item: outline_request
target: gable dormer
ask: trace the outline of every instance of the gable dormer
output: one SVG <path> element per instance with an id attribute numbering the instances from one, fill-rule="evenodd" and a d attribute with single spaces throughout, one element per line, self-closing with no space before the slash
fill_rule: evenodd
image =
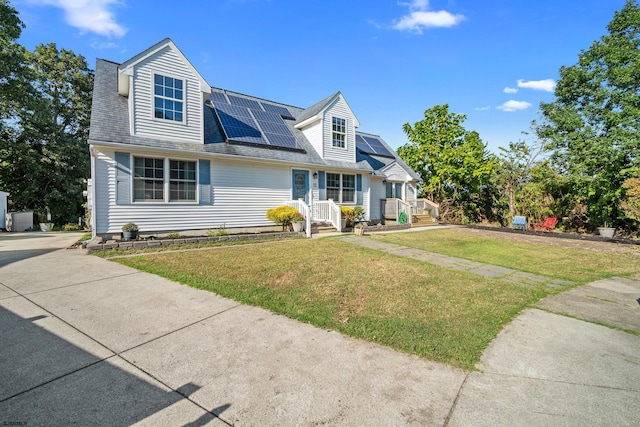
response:
<path id="1" fill-rule="evenodd" d="M 203 143 L 203 103 L 205 98 L 211 91 L 210 87 L 171 40 L 166 39 L 128 60 L 118 67 L 118 93 L 129 99 L 129 126 L 131 136 Z"/>
<path id="2" fill-rule="evenodd" d="M 301 130 L 318 153 L 324 159 L 356 163 L 356 150 L 355 129 L 359 126 L 359 122 L 341 93 L 338 92 L 306 109 L 298 119 L 295 127 Z"/>

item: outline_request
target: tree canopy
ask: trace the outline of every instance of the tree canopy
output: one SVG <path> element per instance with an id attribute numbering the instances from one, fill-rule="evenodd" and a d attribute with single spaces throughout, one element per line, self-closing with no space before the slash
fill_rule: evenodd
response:
<path id="1" fill-rule="evenodd" d="M 23 27 L 16 10 L 11 7 L 6 0 L 0 0 L 0 35 L 2 46 L 1 56 L 12 59 L 11 66 L 0 62 L 0 96 L 2 103 L 0 129 L 0 189 L 8 191 L 14 208 L 18 210 L 28 209 L 41 213 L 50 211 L 54 222 L 60 224 L 77 220 L 77 216 L 82 214 L 83 193 L 85 181 L 90 175 L 88 146 L 87 142 L 92 94 L 93 72 L 89 69 L 84 57 L 69 50 L 59 49 L 54 43 L 38 45 L 31 53 L 14 42 Z"/>
<path id="2" fill-rule="evenodd" d="M 588 219 L 592 226 L 615 223 L 621 220 L 620 201 L 623 196 L 622 182 L 631 175 L 640 162 L 638 132 L 640 128 L 640 9 L 634 0 L 628 0 L 622 9 L 615 13 L 613 20 L 607 25 L 608 33 L 579 54 L 577 64 L 561 68 L 553 102 L 540 104 L 544 120 L 537 129 L 539 137 L 550 141 L 554 156 L 562 171 L 570 177 L 576 192 L 587 206 Z"/>
<path id="3" fill-rule="evenodd" d="M 495 166 L 495 160 L 489 153 L 477 132 L 465 130 L 463 124 L 467 116 L 449 112 L 449 106 L 445 104 L 435 106 L 425 111 L 423 119 L 412 126 L 408 123 L 404 124 L 403 129 L 410 142 L 399 148 L 398 153 L 408 165 L 412 167 L 422 177 L 421 194 L 438 203 L 445 203 L 445 209 L 441 209 L 446 216 L 447 206 L 453 206 L 463 199 L 467 202 L 479 192 L 481 185 L 488 181 Z"/>

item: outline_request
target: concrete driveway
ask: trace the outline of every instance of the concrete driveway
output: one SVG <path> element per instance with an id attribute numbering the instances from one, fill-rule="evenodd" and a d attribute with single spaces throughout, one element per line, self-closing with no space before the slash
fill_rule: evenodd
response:
<path id="1" fill-rule="evenodd" d="M 477 372 L 467 373 L 301 323 L 85 254 L 81 249 L 66 249 L 80 234 L 38 233 L 1 233 L 0 240 L 0 421 L 4 425 L 241 425 L 577 425 L 637 425 L 640 408 L 640 337 L 536 309 L 529 310 L 505 328 L 486 352 Z"/>

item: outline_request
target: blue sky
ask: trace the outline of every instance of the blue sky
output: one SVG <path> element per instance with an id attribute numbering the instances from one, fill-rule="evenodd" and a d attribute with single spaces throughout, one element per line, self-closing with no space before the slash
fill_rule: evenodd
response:
<path id="1" fill-rule="evenodd" d="M 93 69 L 97 57 L 121 62 L 169 36 L 211 85 L 301 107 L 307 107 L 340 90 L 360 121 L 362 131 L 380 134 L 394 149 L 407 142 L 401 125 L 421 120 L 425 110 L 435 105 L 448 103 L 451 112 L 466 114 L 465 128 L 478 132 L 491 151 L 523 138 L 522 132 L 529 130 L 531 120 L 539 119 L 539 103 L 553 100 L 553 90 L 560 66 L 576 64 L 578 54 L 606 33 L 606 25 L 626 0 L 491 0 L 482 2 L 475 0 L 364 0 L 360 1 L 314 0 L 192 0 L 181 2 L 137 0 L 11 0 L 26 25 L 20 42 L 30 50 L 37 44 L 51 42 L 85 56 Z"/>

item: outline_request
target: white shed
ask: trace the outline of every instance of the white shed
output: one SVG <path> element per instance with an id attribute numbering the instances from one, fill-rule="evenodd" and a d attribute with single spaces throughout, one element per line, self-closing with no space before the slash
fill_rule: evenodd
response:
<path id="1" fill-rule="evenodd" d="M 8 208 L 8 204 L 7 202 L 9 194 L 9 193 L 1 191 L 0 192 L 0 228 L 6 228 L 6 216 Z"/>

